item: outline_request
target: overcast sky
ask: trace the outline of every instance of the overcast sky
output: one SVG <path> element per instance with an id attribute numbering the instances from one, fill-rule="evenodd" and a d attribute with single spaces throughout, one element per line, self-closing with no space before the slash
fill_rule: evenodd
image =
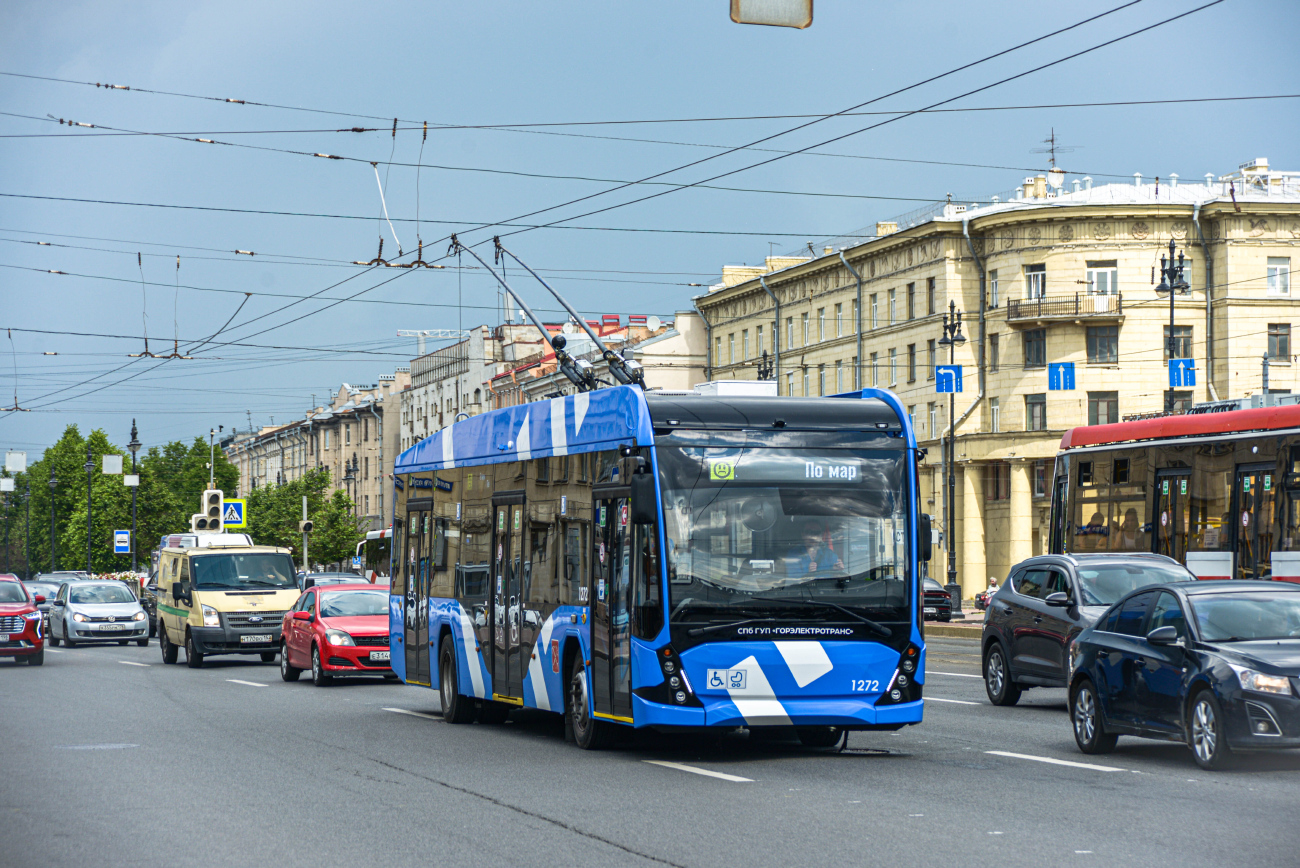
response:
<path id="1" fill-rule="evenodd" d="M 1247 159 L 1267 156 L 1276 168 L 1300 170 L 1298 100 L 1016 109 L 1012 106 L 1300 94 L 1300 70 L 1292 46 L 1300 16 L 1295 0 L 1233 0 L 944 106 L 1003 110 L 835 117 L 734 153 L 725 151 L 814 121 L 783 116 L 837 113 L 1117 7 L 1121 2 L 820 1 L 809 30 L 735 25 L 725 0 L 533 3 L 147 2 L 7 2 L 0 5 L 0 72 L 132 86 L 130 91 L 0 75 L 0 193 L 163 207 L 0 197 L 0 326 L 14 329 L 0 369 L 0 400 L 19 403 L 35 412 L 0 414 L 0 448 L 27 449 L 33 459 L 72 422 L 125 444 L 133 416 L 146 446 L 224 426 L 290 421 L 346 381 L 370 383 L 413 356 L 414 339 L 395 337 L 399 328 L 455 328 L 500 321 L 498 295 L 490 277 L 444 258 L 450 231 L 475 244 L 511 232 L 505 243 L 586 312 L 673 315 L 729 264 L 750 263 L 890 218 L 946 197 L 987 200 L 1049 164 L 1036 150 L 1052 129 L 1065 147 L 1057 163 L 1101 183 L 1178 173 L 1185 183 L 1230 172 Z M 862 108 L 897 113 L 938 103 L 1194 9 L 1205 0 L 1143 0 L 1088 24 Z M 425 242 L 424 259 L 448 269 L 362 269 L 348 263 L 375 258 L 381 234 L 385 260 Z M 560 319 L 544 290 L 511 267 L 507 277 L 548 319 Z M 714 181 L 726 190 L 661 186 L 695 183 L 848 134 L 837 142 Z M 130 131 L 183 134 L 182 139 L 116 134 L 42 120 L 47 116 Z M 152 353 L 171 353 L 174 335 L 187 359 L 136 359 L 146 328 Z M 709 157 L 715 158 L 644 184 L 564 204 Z M 381 221 L 380 188 L 370 161 L 376 161 L 393 227 Z M 295 216 L 194 209 L 293 212 Z M 143 93 L 140 88 L 216 99 Z M 523 229 L 568 218 L 557 228 Z"/>

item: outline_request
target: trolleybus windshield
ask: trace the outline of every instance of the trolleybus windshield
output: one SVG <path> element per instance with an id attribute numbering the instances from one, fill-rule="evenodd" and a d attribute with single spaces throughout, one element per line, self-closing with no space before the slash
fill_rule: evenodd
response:
<path id="1" fill-rule="evenodd" d="M 660 445 L 657 449 L 664 512 L 671 620 L 674 624 L 743 618 L 845 621 L 856 615 L 878 621 L 909 621 L 909 571 L 905 451 L 899 450 L 812 449 Z"/>

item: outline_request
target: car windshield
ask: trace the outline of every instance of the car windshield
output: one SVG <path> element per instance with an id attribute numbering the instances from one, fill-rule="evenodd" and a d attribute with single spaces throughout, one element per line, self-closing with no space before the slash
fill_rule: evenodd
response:
<path id="1" fill-rule="evenodd" d="M 1078 569 L 1084 606 L 1106 606 L 1114 603 L 1132 591 L 1146 586 L 1163 583 L 1193 581 L 1194 576 L 1181 567 L 1152 564 L 1115 564 L 1111 565 L 1084 565 Z"/>
<path id="2" fill-rule="evenodd" d="M 96 604 L 129 603 L 135 601 L 135 597 L 125 586 L 117 584 L 108 584 L 102 585 L 89 584 L 72 587 L 69 592 L 69 602 L 77 604 Z"/>
<path id="3" fill-rule="evenodd" d="M 229 553 L 198 556 L 192 559 L 194 584 L 197 589 L 296 588 L 295 567 L 287 554 L 265 553 Z"/>
<path id="4" fill-rule="evenodd" d="M 0 603 L 5 603 L 26 602 L 28 598 L 24 591 L 23 586 L 17 582 L 4 581 L 0 583 Z"/>
<path id="5" fill-rule="evenodd" d="M 34 595 L 39 594 L 44 596 L 48 599 L 53 598 L 57 593 L 58 585 L 45 583 L 36 583 L 24 583 L 28 589 L 30 593 Z"/>
<path id="6" fill-rule="evenodd" d="M 1291 639 L 1300 637 L 1300 593 L 1278 593 L 1261 592 L 1203 595 L 1191 596 L 1191 606 L 1202 640 L 1210 642 Z"/>
<path id="7" fill-rule="evenodd" d="M 387 615 L 389 595 L 383 592 L 364 590 L 353 590 L 351 591 L 337 591 L 323 594 L 320 601 L 320 613 L 322 617 L 334 617 Z"/>
<path id="8" fill-rule="evenodd" d="M 661 477 L 672 619 L 733 618 L 739 610 L 785 608 L 776 604 L 793 601 L 801 618 L 843 620 L 833 612 L 836 606 L 859 610 L 870 618 L 908 620 L 907 498 L 904 487 L 905 452 L 898 450 L 800 449 L 715 446 L 660 445 L 657 452 Z M 822 603 L 831 611 L 820 613 L 802 603 Z"/>

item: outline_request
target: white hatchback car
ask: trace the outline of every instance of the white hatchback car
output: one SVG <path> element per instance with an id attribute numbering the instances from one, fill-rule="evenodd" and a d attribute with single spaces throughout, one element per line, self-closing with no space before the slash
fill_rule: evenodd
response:
<path id="1" fill-rule="evenodd" d="M 140 646 L 148 646 L 148 618 L 139 601 L 124 583 L 117 581 L 93 581 L 64 582 L 51 605 L 49 615 L 49 643 L 56 647 L 63 641 L 71 648 L 82 642 L 100 642 L 115 641 L 122 646 L 133 640 Z"/>

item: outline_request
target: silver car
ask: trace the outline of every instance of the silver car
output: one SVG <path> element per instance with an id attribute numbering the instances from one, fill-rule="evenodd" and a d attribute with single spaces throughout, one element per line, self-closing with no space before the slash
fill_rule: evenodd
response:
<path id="1" fill-rule="evenodd" d="M 124 583 L 116 581 L 92 581 L 63 582 L 51 606 L 49 618 L 49 643 L 56 647 L 63 641 L 71 648 L 82 642 L 117 641 L 121 646 L 132 640 L 142 647 L 149 644 L 147 616 L 139 601 Z"/>

